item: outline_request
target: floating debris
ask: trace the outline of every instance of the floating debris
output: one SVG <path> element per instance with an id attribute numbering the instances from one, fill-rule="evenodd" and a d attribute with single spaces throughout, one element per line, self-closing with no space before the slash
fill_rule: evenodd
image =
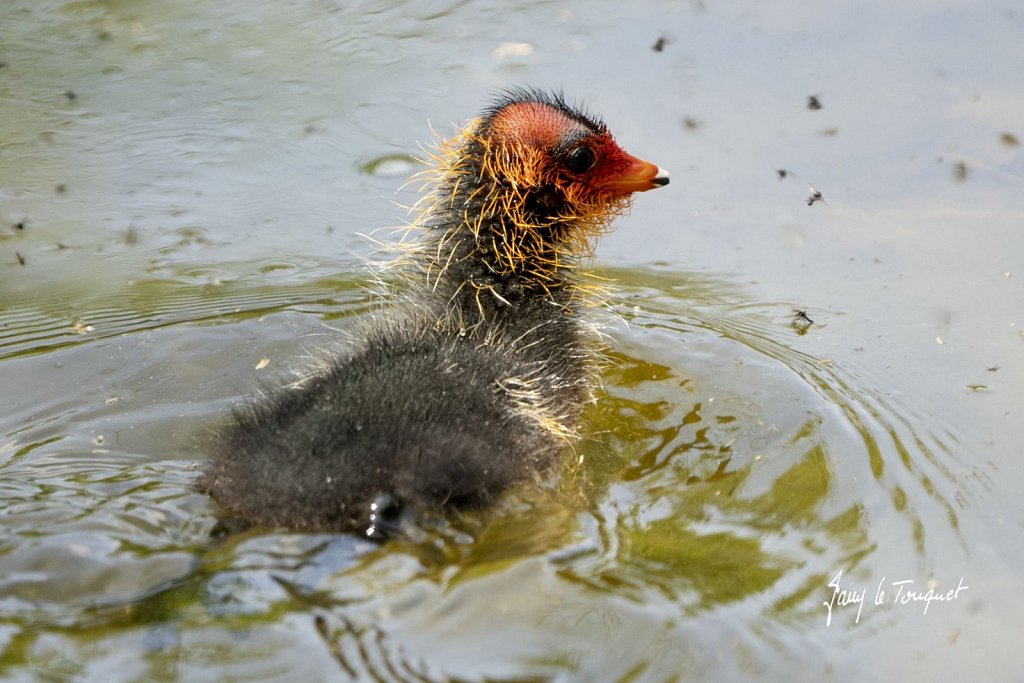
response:
<path id="1" fill-rule="evenodd" d="M 954 179 L 959 182 L 963 182 L 967 180 L 969 173 L 969 166 L 962 160 L 956 163 L 954 167 Z"/>
<path id="2" fill-rule="evenodd" d="M 662 52 L 667 45 L 672 42 L 665 36 L 660 36 L 653 45 L 651 49 L 656 52 Z"/>
<path id="3" fill-rule="evenodd" d="M 1015 134 L 1007 132 L 1003 132 L 1000 136 L 1000 140 L 1002 144 L 1008 147 L 1016 147 L 1020 145 L 1020 141 Z"/>
<path id="4" fill-rule="evenodd" d="M 784 169 L 777 169 L 776 172 L 780 181 L 786 179 L 792 173 Z"/>
<path id="5" fill-rule="evenodd" d="M 823 196 L 821 192 L 812 186 L 808 185 L 809 189 L 811 193 L 806 202 L 808 206 L 812 206 L 815 202 L 820 201 L 824 202 Z"/>
<path id="6" fill-rule="evenodd" d="M 794 309 L 793 311 L 794 317 L 790 325 L 801 335 L 805 334 L 807 330 L 815 322 L 807 314 L 805 310 Z"/>
<path id="7" fill-rule="evenodd" d="M 987 385 L 981 384 L 968 384 L 967 387 L 968 390 L 974 393 L 984 393 L 988 391 Z"/>
<path id="8" fill-rule="evenodd" d="M 532 54 L 533 48 L 531 44 L 523 42 L 506 42 L 499 45 L 492 53 L 492 58 L 499 60 L 505 59 L 511 57 L 524 57 Z"/>
<path id="9" fill-rule="evenodd" d="M 820 94 L 818 95 L 813 95 L 808 97 L 807 100 L 806 108 L 813 111 L 820 110 L 824 107 L 823 106 L 820 100 Z"/>
<path id="10" fill-rule="evenodd" d="M 996 365 L 986 368 L 987 371 L 992 372 L 996 372 L 1000 370 L 1000 366 L 999 365 Z"/>
<path id="11" fill-rule="evenodd" d="M 398 154 L 387 154 L 368 160 L 358 165 L 358 170 L 366 174 L 379 177 L 395 177 L 406 176 L 414 172 L 419 162 L 413 155 L 397 153 Z"/>
<path id="12" fill-rule="evenodd" d="M 703 126 L 703 122 L 695 117 L 686 116 L 683 121 L 684 127 L 691 131 L 695 131 Z"/>
<path id="13" fill-rule="evenodd" d="M 71 328 L 71 332 L 74 334 L 85 334 L 94 331 L 95 328 L 91 325 L 88 325 L 81 322 L 76 322 Z"/>
<path id="14" fill-rule="evenodd" d="M 256 370 L 260 370 L 266 367 L 270 362 L 270 358 L 265 357 L 260 359 L 260 360 L 255 367 Z"/>
<path id="15" fill-rule="evenodd" d="M 71 90 L 66 90 L 63 94 L 66 99 L 70 102 L 74 102 L 77 98 L 77 94 Z"/>
<path id="16" fill-rule="evenodd" d="M 26 262 L 25 258 L 21 253 L 17 252 L 15 252 L 15 253 L 17 260 L 19 266 L 25 266 Z"/>
<path id="17" fill-rule="evenodd" d="M 838 135 L 839 130 L 835 127 L 831 127 L 829 128 L 823 129 L 818 133 L 823 137 L 834 137 Z"/>
<path id="18" fill-rule="evenodd" d="M 940 337 L 936 336 L 935 338 L 935 342 L 939 345 L 944 345 L 944 340 Z"/>

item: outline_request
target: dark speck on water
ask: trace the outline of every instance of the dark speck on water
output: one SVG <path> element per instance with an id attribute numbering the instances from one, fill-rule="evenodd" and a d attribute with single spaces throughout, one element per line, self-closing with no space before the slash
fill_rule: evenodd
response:
<path id="1" fill-rule="evenodd" d="M 955 180 L 962 183 L 968 179 L 969 171 L 969 166 L 962 160 L 955 163 L 953 171 Z"/>
<path id="2" fill-rule="evenodd" d="M 776 172 L 780 181 L 786 179 L 790 172 L 785 169 L 777 169 Z"/>
<path id="3" fill-rule="evenodd" d="M 670 42 L 667 37 L 661 35 L 656 41 L 652 47 L 652 50 L 656 52 L 662 52 L 669 43 Z"/>
<path id="4" fill-rule="evenodd" d="M 17 252 L 15 254 L 17 259 L 18 265 L 23 266 L 25 266 L 26 262 L 25 258 L 21 253 Z"/>
<path id="5" fill-rule="evenodd" d="M 1000 140 L 1002 144 L 1008 147 L 1016 147 L 1020 145 L 1020 142 L 1017 136 L 1009 132 L 1005 132 L 1000 135 Z"/>
<path id="6" fill-rule="evenodd" d="M 808 206 L 812 206 L 815 202 L 820 201 L 824 202 L 823 196 L 821 192 L 812 186 L 809 186 L 809 190 L 812 192 L 806 201 Z"/>
<path id="7" fill-rule="evenodd" d="M 823 107 L 818 95 L 812 95 L 807 98 L 807 103 L 806 105 L 807 109 L 814 111 L 822 109 Z"/>

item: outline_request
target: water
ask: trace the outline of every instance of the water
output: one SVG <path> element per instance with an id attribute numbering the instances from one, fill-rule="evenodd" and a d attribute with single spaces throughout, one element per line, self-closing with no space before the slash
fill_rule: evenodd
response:
<path id="1" fill-rule="evenodd" d="M 1024 9 L 1014 3 L 950 1 L 919 6 L 876 3 L 527 3 L 293 3 L 11 2 L 0 9 L 0 671 L 11 680 L 796 680 L 1014 680 L 1024 668 L 1018 649 L 1024 603 L 1019 415 L 1024 407 L 1023 136 Z M 240 398 L 313 367 L 368 308 L 363 261 L 372 254 L 374 228 L 400 226 L 417 195 L 410 158 L 432 137 L 473 116 L 494 88 L 520 83 L 563 88 L 601 114 L 626 149 L 673 171 L 673 185 L 645 195 L 598 247 L 598 269 L 617 284 L 602 319 L 609 357 L 598 402 L 585 412 L 583 439 L 552 486 L 519 491 L 496 510 L 449 519 L 443 528 L 378 547 L 348 536 L 254 532 L 214 540 L 215 508 L 192 488 L 207 436 Z M 950 601 L 905 601 L 930 588 Z"/>

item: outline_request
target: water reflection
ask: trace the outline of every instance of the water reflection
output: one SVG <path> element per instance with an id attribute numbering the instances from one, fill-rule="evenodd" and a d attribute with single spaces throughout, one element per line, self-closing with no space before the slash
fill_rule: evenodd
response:
<path id="1" fill-rule="evenodd" d="M 71 382 L 90 381 L 115 346 L 122 355 L 92 402 L 63 405 L 42 391 L 33 413 L 7 417 L 2 460 L 6 554 L 0 556 L 0 606 L 29 648 L 50 652 L 46 633 L 63 631 L 61 648 L 83 647 L 103 634 L 86 624 L 128 632 L 141 627 L 156 660 L 183 651 L 211 623 L 270 635 L 287 616 L 308 618 L 303 637 L 320 641 L 325 656 L 342 668 L 391 666 L 406 677 L 552 675 L 555 671 L 682 672 L 682 662 L 711 666 L 701 648 L 713 637 L 731 637 L 746 654 L 783 667 L 777 652 L 796 648 L 801 639 L 766 637 L 764 624 L 774 623 L 796 632 L 821 619 L 820 594 L 837 567 L 856 577 L 903 568 L 928 572 L 936 548 L 958 543 L 959 513 L 971 490 L 961 480 L 950 437 L 857 380 L 841 363 L 821 363 L 787 345 L 797 334 L 788 324 L 789 303 L 754 304 L 729 280 L 695 274 L 613 271 L 622 301 L 605 327 L 612 336 L 601 396 L 585 413 L 586 437 L 569 456 L 560 478 L 510 497 L 499 509 L 434 520 L 408 537 L 378 547 L 356 538 L 251 532 L 218 541 L 209 537 L 215 520 L 211 503 L 191 490 L 198 433 L 210 427 L 211 417 L 251 389 L 256 358 L 273 356 L 279 375 L 297 349 L 329 345 L 346 319 L 366 313 L 367 301 L 355 282 L 333 278 L 290 284 L 265 282 L 281 269 L 275 265 L 255 279 L 196 287 L 187 279 L 145 281 L 117 301 L 98 299 L 80 313 L 94 329 L 77 335 L 56 322 L 67 315 L 47 302 L 6 313 L 20 324 L 5 340 L 5 370 L 15 379 L 35 373 L 40 363 L 65 365 Z M 624 649 L 615 643 L 637 630 L 652 639 L 645 647 Z M 226 645 L 221 655 L 230 663 L 250 650 Z M 188 365 L 167 363 L 187 347 Z M 591 651 L 585 664 L 572 654 Z"/>
<path id="2" fill-rule="evenodd" d="M 91 405 L 39 402 L 35 416 L 6 422 L 3 467 L 5 524 L 0 601 L 6 621 L 23 626 L 19 637 L 46 652 L 42 615 L 65 633 L 62 647 L 84 647 L 94 637 L 84 624 L 146 630 L 156 652 L 178 651 L 212 620 L 223 627 L 274 631 L 285 614 L 310 618 L 305 636 L 326 642 L 326 655 L 340 667 L 392 665 L 405 676 L 550 674 L 568 667 L 581 675 L 602 671 L 683 671 L 660 660 L 654 645 L 624 651 L 613 642 L 638 628 L 694 665 L 706 662 L 692 629 L 733 636 L 754 656 L 774 658 L 759 622 L 795 629 L 820 619 L 820 594 L 836 568 L 867 576 L 880 566 L 928 570 L 934 549 L 956 541 L 965 491 L 949 438 L 865 385 L 836 363 L 824 364 L 787 346 L 787 303 L 753 305 L 726 279 L 690 274 L 614 271 L 621 295 L 614 323 L 602 394 L 585 415 L 587 438 L 576 447 L 559 478 L 511 497 L 497 510 L 438 519 L 410 536 L 379 547 L 351 537 L 270 534 L 256 530 L 220 541 L 212 540 L 213 506 L 192 491 L 195 428 L 209 427 L 210 417 L 245 391 L 257 356 L 295 354 L 295 336 L 303 346 L 325 344 L 335 333 L 316 323 L 363 314 L 367 303 L 355 283 L 334 278 L 289 286 L 231 282 L 208 288 L 154 279 L 112 305 L 99 301 L 82 314 L 95 325 L 87 335 L 74 335 L 53 322 L 64 315 L 46 304 L 9 313 L 23 323 L 5 340 L 7 373 L 33 373 L 40 362 L 68 365 L 72 382 L 88 378 L 114 342 L 126 355 Z M 153 447 L 164 432 L 185 459 L 169 459 Z M 594 641 L 607 643 L 583 664 L 572 653 Z M 165 364 L 185 344 L 193 369 Z M 495 628 L 519 632 L 515 642 L 499 637 Z M 228 648 L 222 655 L 229 661 L 249 650 Z M 160 397 L 161 410 L 152 412 L 147 396 Z M 192 383 L 213 370 L 217 382 Z M 173 412 L 189 404 L 185 423 Z"/>
<path id="3" fill-rule="evenodd" d="M 930 548 L 958 542 L 957 514 L 949 496 L 962 486 L 947 438 L 912 420 L 870 388 L 851 384 L 840 365 L 819 363 L 774 340 L 784 328 L 771 317 L 736 310 L 717 292 L 717 281 L 691 275 L 676 279 L 616 272 L 628 292 L 646 292 L 641 305 L 620 311 L 630 317 L 631 331 L 618 340 L 656 358 L 617 354 L 605 373 L 606 393 L 588 415 L 588 431 L 597 435 L 580 447 L 581 464 L 568 467 L 556 492 L 519 501 L 519 507 L 490 519 L 473 544 L 446 556 L 440 569 L 421 554 L 397 545 L 376 553 L 327 583 L 332 591 L 343 584 L 350 599 L 352 583 L 369 572 L 377 578 L 355 607 L 342 610 L 354 623 L 383 611 L 391 616 L 391 629 L 406 635 L 428 623 L 458 643 L 481 635 L 456 626 L 445 616 L 454 608 L 462 619 L 483 620 L 494 606 L 495 581 L 516 582 L 523 594 L 558 594 L 555 606 L 520 596 L 518 616 L 528 621 L 548 613 L 547 623 L 563 623 L 564 601 L 589 603 L 612 620 L 597 631 L 547 632 L 559 644 L 524 636 L 552 665 L 582 642 L 609 638 L 607 630 L 624 635 L 636 617 L 617 600 L 626 598 L 644 612 L 654 610 L 673 625 L 657 637 L 674 643 L 672 651 L 694 662 L 703 659 L 691 641 L 693 621 L 722 634 L 721 616 L 735 609 L 792 629 L 821 618 L 818 596 L 836 568 L 866 576 L 883 566 L 931 566 Z M 663 669 L 646 647 L 628 654 L 611 645 L 614 655 L 595 656 L 576 673 L 616 671 L 613 661 L 632 661 L 630 670 Z M 410 584 L 408 574 L 395 585 L 384 581 L 395 552 L 408 553 L 422 570 Z M 421 656 L 440 663 L 460 660 L 433 639 Z M 520 663 L 534 657 L 511 647 L 489 656 Z M 754 625 L 741 639 L 759 653 L 763 631 Z M 489 671 L 478 660 L 465 671 Z M 667 347 L 675 360 L 658 362 Z"/>

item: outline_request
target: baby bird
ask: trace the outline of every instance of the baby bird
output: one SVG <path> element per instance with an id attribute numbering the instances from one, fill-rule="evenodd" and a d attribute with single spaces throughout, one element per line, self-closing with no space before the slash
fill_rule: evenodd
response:
<path id="1" fill-rule="evenodd" d="M 561 95 L 520 89 L 507 91 L 452 139 L 440 144 L 415 224 L 424 236 L 397 261 L 402 283 L 399 300 L 365 330 L 363 342 L 297 387 L 281 390 L 236 411 L 230 424 L 220 432 L 199 485 L 233 517 L 247 523 L 300 530 L 354 532 L 374 538 L 387 538 L 404 515 L 489 506 L 507 489 L 549 473 L 574 435 L 582 406 L 593 394 L 596 349 L 580 312 L 590 296 L 575 269 L 591 253 L 593 240 L 630 206 L 632 194 L 668 184 L 668 173 L 621 150 L 604 123 L 567 103 Z"/>

